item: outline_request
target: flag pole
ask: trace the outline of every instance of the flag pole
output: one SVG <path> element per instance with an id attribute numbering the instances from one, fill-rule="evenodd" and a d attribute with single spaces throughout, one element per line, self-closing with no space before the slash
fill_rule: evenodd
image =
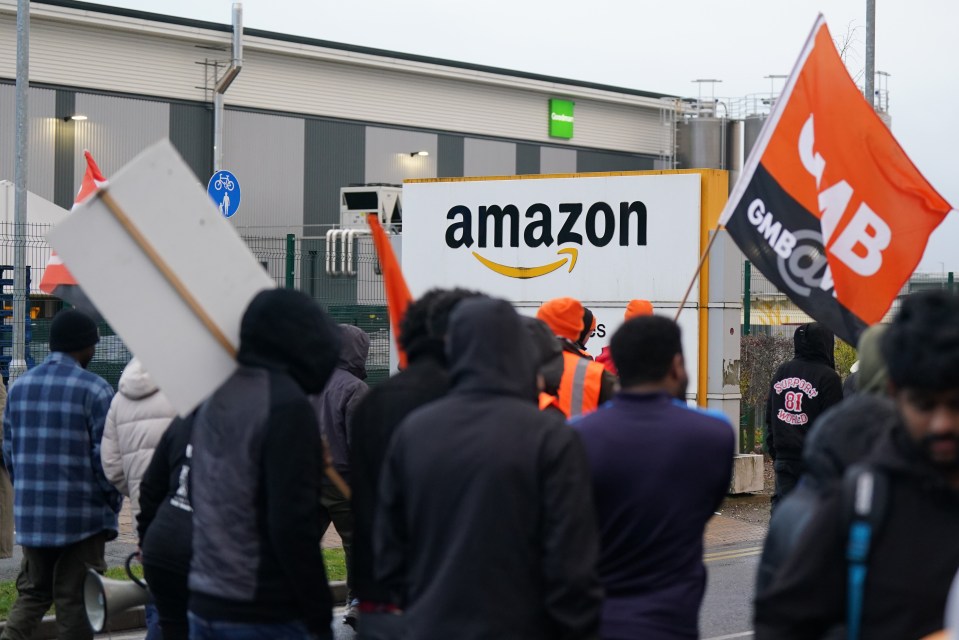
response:
<path id="1" fill-rule="evenodd" d="M 691 293 L 692 289 L 700 274 L 711 249 L 722 227 L 722 224 L 717 224 L 707 245 L 682 299 L 673 320 L 678 322 L 680 315 L 686 304 Z"/>

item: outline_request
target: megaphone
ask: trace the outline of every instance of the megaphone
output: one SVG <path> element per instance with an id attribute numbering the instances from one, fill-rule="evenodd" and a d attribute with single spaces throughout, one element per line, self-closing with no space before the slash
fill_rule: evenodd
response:
<path id="1" fill-rule="evenodd" d="M 135 576 L 131 571 L 130 563 L 137 553 L 133 553 L 126 560 L 125 567 L 130 581 L 106 578 L 92 569 L 88 569 L 84 584 L 84 605 L 88 621 L 92 630 L 96 633 L 104 631 L 109 616 L 114 615 L 129 608 L 145 604 L 151 599 L 146 583 Z"/>

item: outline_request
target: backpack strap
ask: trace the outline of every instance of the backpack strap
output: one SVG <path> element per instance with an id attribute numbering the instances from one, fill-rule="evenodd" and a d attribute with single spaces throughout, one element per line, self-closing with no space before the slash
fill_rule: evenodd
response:
<path id="1" fill-rule="evenodd" d="M 883 472 L 869 465 L 856 465 L 848 469 L 843 480 L 842 494 L 844 514 L 844 529 L 847 533 L 846 555 L 847 565 L 847 640 L 859 640 L 864 602 L 864 591 L 870 551 L 885 514 L 888 498 L 888 481 Z"/>

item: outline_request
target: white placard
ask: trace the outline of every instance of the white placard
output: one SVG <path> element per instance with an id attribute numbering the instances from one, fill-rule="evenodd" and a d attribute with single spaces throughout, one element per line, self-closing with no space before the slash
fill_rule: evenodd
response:
<path id="1" fill-rule="evenodd" d="M 182 416 L 190 412 L 232 374 L 236 367 L 234 357 L 225 350 L 98 197 L 88 199 L 48 234 L 48 240 L 108 323 L 141 361 Z M 241 315 L 257 292 L 276 285 L 253 256 L 232 226 L 221 216 L 202 186 L 168 140 L 164 140 L 147 149 L 111 178 L 107 188 L 119 206 L 235 348 L 238 344 Z"/>
<path id="2" fill-rule="evenodd" d="M 700 247 L 701 176 L 697 174 L 590 176 L 562 178 L 471 180 L 404 184 L 403 270 L 414 297 L 433 287 L 470 287 L 519 303 L 537 303 L 556 297 L 571 296 L 591 306 L 643 298 L 659 305 L 679 302 L 698 263 Z M 527 278 L 510 277 L 502 272 L 518 273 L 515 268 L 543 270 L 556 267 L 543 275 Z M 696 300 L 698 293 L 694 287 L 691 299 Z M 502 229 L 496 229 L 499 216 Z"/>

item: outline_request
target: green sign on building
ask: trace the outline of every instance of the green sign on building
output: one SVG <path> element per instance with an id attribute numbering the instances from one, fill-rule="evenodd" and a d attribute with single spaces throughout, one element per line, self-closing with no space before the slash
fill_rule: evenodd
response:
<path id="1" fill-rule="evenodd" d="M 569 139 L 573 138 L 574 112 L 574 102 L 570 100 L 554 99 L 549 99 L 549 133 L 550 137 Z"/>

